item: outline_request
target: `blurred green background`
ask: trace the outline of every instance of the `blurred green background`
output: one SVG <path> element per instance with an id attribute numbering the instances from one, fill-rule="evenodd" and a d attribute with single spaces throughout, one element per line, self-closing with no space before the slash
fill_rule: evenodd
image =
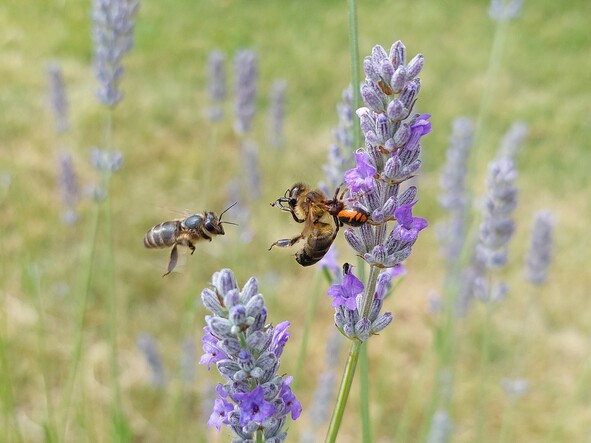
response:
<path id="1" fill-rule="evenodd" d="M 53 420 L 63 441 L 111 441 L 112 379 L 109 363 L 109 268 L 114 264 L 121 394 L 123 409 L 135 441 L 214 441 L 216 433 L 206 429 L 203 402 L 220 375 L 199 365 L 194 383 L 182 382 L 178 372 L 183 340 L 193 336 L 199 353 L 204 311 L 194 303 L 214 271 L 229 266 L 242 284 L 252 275 L 259 277 L 273 323 L 290 320 L 292 338 L 283 356 L 281 372 L 293 373 L 316 269 L 297 266 L 291 251 L 266 249 L 273 241 L 299 232 L 289 216 L 267 206 L 297 180 L 317 184 L 337 120 L 335 106 L 350 80 L 347 4 L 343 1 L 142 1 L 135 32 L 136 46 L 124 60 L 123 99 L 114 112 L 113 145 L 125 155 L 124 167 L 111 178 L 113 258 L 110 253 L 102 208 L 83 326 L 81 354 L 66 433 L 62 427 L 68 375 L 80 326 L 77 315 L 80 297 L 88 282 L 84 279 L 95 203 L 89 198 L 79 204 L 80 220 L 74 225 L 62 224 L 56 155 L 61 148 L 72 153 L 82 186 L 99 180 L 88 161 L 92 145 L 102 147 L 105 110 L 94 98 L 97 83 L 92 71 L 91 2 L 71 0 L 8 1 L 0 4 L 0 173 L 13 180 L 0 189 L 1 392 L 3 441 L 40 441 L 47 437 L 45 425 Z M 518 157 L 519 205 L 516 212 L 517 231 L 510 248 L 511 266 L 501 274 L 511 287 L 508 298 L 494 308 L 487 396 L 486 441 L 497 441 L 508 399 L 499 382 L 510 375 L 519 341 L 527 344 L 523 375 L 529 382 L 529 392 L 520 399 L 508 441 L 585 441 L 591 436 L 591 310 L 587 308 L 591 282 L 589 245 L 591 138 L 589 71 L 591 67 L 591 2 L 526 1 L 521 17 L 506 24 L 500 65 L 487 76 L 496 23 L 487 16 L 487 1 L 458 0 L 450 2 L 420 0 L 411 2 L 358 2 L 360 56 L 368 55 L 375 43 L 387 47 L 400 38 L 411 57 L 420 51 L 426 58 L 417 110 L 432 113 L 433 132 L 424 138 L 417 213 L 434 224 L 445 216 L 437 203 L 438 181 L 453 118 L 463 115 L 482 119 L 469 184 L 476 196 L 484 191 L 486 167 L 511 123 L 519 119 L 529 124 L 529 135 Z M 430 420 L 427 412 L 434 380 L 433 315 L 429 313 L 429 293 L 441 291 L 445 266 L 433 228 L 423 232 L 407 264 L 408 272 L 385 307 L 396 314 L 394 324 L 369 342 L 371 414 L 375 441 L 417 441 Z M 194 256 L 183 257 L 177 272 L 162 280 L 169 252 L 143 249 L 142 239 L 148 227 L 191 211 L 222 210 L 228 202 L 227 183 L 246 174 L 232 122 L 232 58 L 242 47 L 256 50 L 260 61 L 257 108 L 251 139 L 259 145 L 263 196 L 253 201 L 248 223 L 255 237 L 246 245 L 238 237 L 247 226 L 226 227 L 226 236 L 199 246 Z M 477 304 L 461 326 L 464 339 L 459 353 L 453 404 L 454 441 L 474 441 L 479 389 L 478 370 L 482 307 Z M 525 339 L 521 338 L 526 299 L 533 289 L 523 281 L 522 266 L 534 212 L 545 207 L 556 215 L 555 256 L 548 283 L 538 291 Z M 305 408 L 301 419 L 289 425 L 289 441 L 296 441 L 310 427 L 307 413 L 316 382 L 325 365 L 325 347 L 334 329 L 330 299 L 321 293 L 303 376 L 295 392 Z M 227 56 L 229 94 L 224 121 L 214 125 L 204 117 L 207 56 L 216 47 Z M 54 60 L 62 66 L 70 105 L 70 132 L 56 136 L 48 96 L 47 65 Z M 271 82 L 282 77 L 287 83 L 285 145 L 277 151 L 266 143 L 267 112 Z M 135 341 L 143 331 L 156 339 L 166 371 L 166 387 L 151 386 L 149 369 Z M 360 442 L 358 391 L 354 385 L 339 442 Z M 355 260 L 342 237 L 336 240 L 341 262 Z M 212 155 L 211 183 L 203 183 L 204 166 Z"/>

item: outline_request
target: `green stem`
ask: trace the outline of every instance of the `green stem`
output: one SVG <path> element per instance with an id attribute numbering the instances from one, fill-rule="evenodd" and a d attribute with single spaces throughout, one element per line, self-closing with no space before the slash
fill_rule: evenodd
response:
<path id="1" fill-rule="evenodd" d="M 255 435 L 256 437 L 256 443 L 264 443 L 264 438 L 263 431 L 261 430 L 257 430 Z"/>
<path id="2" fill-rule="evenodd" d="M 312 325 L 319 298 L 320 286 L 322 279 L 322 273 L 317 271 L 315 274 L 313 285 L 312 294 L 308 301 L 308 307 L 305 322 L 301 345 L 298 353 L 297 364 L 294 374 L 293 389 L 295 389 L 299 383 L 303 366 L 305 360 L 309 339 L 309 335 Z"/>
<path id="3" fill-rule="evenodd" d="M 367 342 L 361 344 L 360 355 L 360 401 L 360 409 L 362 421 L 362 434 L 364 443 L 369 443 L 372 441 L 371 432 L 371 426 L 369 404 L 369 380 Z"/>
<path id="4" fill-rule="evenodd" d="M 477 428 L 477 437 L 475 441 L 482 441 L 483 434 L 486 415 L 486 381 L 488 370 L 488 365 L 490 358 L 490 338 L 492 302 L 490 301 L 485 302 L 485 321 L 483 329 L 483 333 L 480 358 L 479 395 L 478 394 L 479 402 Z"/>
<path id="5" fill-rule="evenodd" d="M 350 391 L 362 343 L 356 339 L 352 344 L 346 364 L 345 369 L 337 397 L 337 399 L 326 437 L 325 443 L 334 443 L 336 440 L 343 416 Z"/>
<path id="6" fill-rule="evenodd" d="M 100 215 L 98 203 L 95 208 L 90 229 L 88 245 L 88 255 L 85 261 L 85 269 L 79 274 L 81 277 L 76 287 L 80 289 L 74 292 L 81 295 L 77 297 L 78 303 L 76 315 L 77 327 L 77 335 L 72 359 L 70 360 L 70 364 L 66 386 L 65 402 L 62 425 L 62 440 L 65 441 L 66 434 L 68 426 L 68 420 L 75 382 L 82 353 L 82 346 L 84 331 L 84 323 L 87 304 L 90 292 L 91 280 L 96 248 L 96 241 Z"/>

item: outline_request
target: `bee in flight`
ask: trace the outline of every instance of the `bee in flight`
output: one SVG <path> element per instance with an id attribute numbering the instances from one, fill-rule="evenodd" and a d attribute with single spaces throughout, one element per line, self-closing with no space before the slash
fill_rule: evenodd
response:
<path id="1" fill-rule="evenodd" d="M 231 224 L 236 224 L 229 222 L 222 222 L 222 215 L 238 203 L 236 202 L 223 211 L 219 216 L 216 213 L 207 211 L 199 214 L 192 214 L 185 218 L 162 222 L 148 230 L 144 238 L 144 246 L 147 248 L 163 248 L 172 246 L 167 272 L 163 276 L 163 277 L 171 273 L 177 264 L 178 256 L 177 245 L 187 246 L 191 251 L 191 256 L 195 251 L 194 243 L 203 240 L 207 240 L 211 241 L 214 236 L 221 235 L 225 235 L 222 223 Z"/>
<path id="2" fill-rule="evenodd" d="M 298 182 L 285 192 L 284 196 L 270 204 L 284 211 L 290 212 L 294 220 L 298 223 L 304 223 L 304 228 L 300 234 L 290 239 L 281 239 L 276 241 L 270 246 L 269 251 L 273 246 L 284 247 L 289 247 L 301 240 L 305 240 L 304 246 L 296 252 L 296 261 L 303 266 L 309 266 L 315 264 L 326 254 L 336 237 L 340 226 L 344 224 L 356 227 L 369 221 L 369 214 L 365 209 L 358 207 L 350 207 L 345 204 L 342 199 L 344 192 L 338 197 L 339 187 L 335 192 L 334 198 L 330 199 L 320 190 L 312 190 L 306 185 Z"/>

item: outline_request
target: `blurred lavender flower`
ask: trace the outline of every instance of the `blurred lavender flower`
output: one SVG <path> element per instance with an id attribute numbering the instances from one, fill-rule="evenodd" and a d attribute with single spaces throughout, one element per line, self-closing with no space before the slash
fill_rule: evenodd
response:
<path id="1" fill-rule="evenodd" d="M 341 273 L 340 272 L 340 267 L 338 263 L 337 256 L 337 251 L 336 247 L 333 243 L 327 252 L 323 257 L 318 263 L 321 269 L 326 269 L 329 273 L 333 281 L 340 280 Z"/>
<path id="2" fill-rule="evenodd" d="M 467 313 L 471 299 L 475 297 L 482 301 L 489 302 L 497 302 L 504 298 L 508 290 L 507 285 L 501 281 L 491 286 L 488 282 L 487 272 L 505 266 L 507 262 L 508 243 L 514 233 L 515 225 L 512 216 L 517 204 L 517 191 L 515 184 L 517 173 L 514 167 L 513 161 L 507 158 L 502 158 L 490 163 L 487 182 L 488 192 L 483 205 L 483 217 L 480 225 L 478 238 L 470 266 L 463 271 L 461 280 L 462 284 L 458 296 L 456 309 L 459 316 L 463 316 Z"/>
<path id="3" fill-rule="evenodd" d="M 517 191 L 515 184 L 517 174 L 512 160 L 505 158 L 490 163 L 488 175 L 488 194 L 484 204 L 482 221 L 480 225 L 478 248 L 483 256 L 487 269 L 501 268 L 507 264 L 507 250 L 509 241 L 513 234 L 515 225 L 512 216 L 517 204 Z"/>
<path id="4" fill-rule="evenodd" d="M 232 220 L 230 221 L 237 223 L 240 227 L 239 232 L 240 230 L 239 239 L 245 244 L 250 243 L 254 237 L 254 231 L 250 225 L 252 218 L 249 208 L 243 204 L 238 204 L 233 210 Z M 239 180 L 229 180 L 226 186 L 227 202 L 226 207 L 229 207 L 233 203 L 237 201 L 246 201 L 247 197 L 243 194 L 242 189 L 245 187 L 241 185 Z"/>
<path id="5" fill-rule="evenodd" d="M 519 378 L 513 379 L 506 378 L 501 381 L 501 385 L 507 394 L 508 395 L 513 398 L 518 398 L 524 396 L 527 392 L 529 388 L 529 384 L 527 380 Z"/>
<path id="6" fill-rule="evenodd" d="M 49 81 L 49 90 L 50 104 L 53 111 L 54 117 L 55 130 L 59 134 L 66 132 L 69 128 L 68 117 L 69 104 L 66 95 L 66 90 L 61 67 L 58 64 L 52 63 L 47 70 Z"/>
<path id="7" fill-rule="evenodd" d="M 491 19 L 498 21 L 509 21 L 519 17 L 521 13 L 523 6 L 523 0 L 491 0 L 488 12 Z"/>
<path id="8" fill-rule="evenodd" d="M 343 267 L 343 275 L 342 282 L 331 286 L 326 293 L 333 298 L 332 305 L 335 309 L 335 324 L 341 333 L 351 339 L 356 338 L 364 342 L 371 335 L 377 334 L 391 323 L 393 319 L 392 312 L 380 313 L 389 283 L 392 277 L 390 272 L 384 270 L 379 273 L 372 300 L 369 315 L 363 318 L 362 305 L 364 285 L 352 272 L 352 267 L 346 263 Z"/>
<path id="9" fill-rule="evenodd" d="M 91 151 L 91 164 L 97 171 L 102 172 L 114 172 L 118 171 L 121 167 L 123 163 L 124 158 L 122 153 L 118 151 L 109 151 L 98 148 L 94 146 Z"/>
<path id="10" fill-rule="evenodd" d="M 235 82 L 234 86 L 235 98 L 235 112 L 234 129 L 238 135 L 244 135 L 250 131 L 252 127 L 252 122 L 256 109 L 256 90 L 258 75 L 258 61 L 255 52 L 251 50 L 241 50 L 236 55 L 234 61 Z"/>
<path id="11" fill-rule="evenodd" d="M 134 42 L 133 35 L 136 15 L 139 8 L 139 0 L 93 0 L 93 11 L 92 15 L 94 47 L 95 51 L 94 60 L 94 68 L 99 84 L 97 95 L 98 101 L 112 108 L 123 99 L 123 94 L 119 89 L 119 84 L 124 71 L 122 63 L 123 56 L 133 48 Z"/>
<path id="12" fill-rule="evenodd" d="M 59 165 L 58 182 L 62 198 L 65 208 L 62 212 L 61 219 L 66 224 L 71 224 L 76 222 L 78 218 L 78 215 L 76 211 L 76 206 L 80 199 L 80 195 L 78 181 L 72 157 L 68 152 L 60 152 L 57 159 Z"/>
<path id="13" fill-rule="evenodd" d="M 348 158 L 355 147 L 353 133 L 354 114 L 352 106 L 353 96 L 353 90 L 351 84 L 342 92 L 342 101 L 337 104 L 338 123 L 337 127 L 333 130 L 333 134 L 335 141 L 329 148 L 326 164 L 322 166 L 327 181 L 319 183 L 319 188 L 328 195 L 332 194 L 336 188 L 340 186 L 343 180 L 343 176 L 349 162 Z"/>
<path id="14" fill-rule="evenodd" d="M 540 211 L 535 214 L 532 231 L 531 244 L 526 259 L 525 273 L 527 280 L 533 284 L 538 285 L 545 283 L 548 277 L 548 269 L 551 263 L 552 255 L 552 241 L 554 224 L 552 214 L 548 211 Z"/>
<path id="15" fill-rule="evenodd" d="M 162 388 L 166 385 L 166 380 L 161 357 L 158 351 L 156 342 L 151 336 L 145 333 L 141 333 L 137 339 L 137 346 L 142 352 L 151 371 L 152 381 L 153 387 Z"/>
<path id="16" fill-rule="evenodd" d="M 451 436 L 453 429 L 453 423 L 447 411 L 440 409 L 433 416 L 430 429 L 427 438 L 427 443 L 445 443 L 451 441 Z"/>
<path id="17" fill-rule="evenodd" d="M 452 122 L 452 133 L 446 154 L 446 162 L 441 173 L 440 180 L 441 193 L 439 199 L 440 206 L 448 212 L 449 216 L 447 220 L 439 224 L 437 228 L 439 239 L 442 244 L 445 258 L 451 263 L 457 262 L 465 239 L 466 231 L 465 223 L 468 200 L 466 185 L 467 165 L 474 138 L 474 126 L 471 119 L 464 117 L 459 117 Z"/>
<path id="18" fill-rule="evenodd" d="M 191 384 L 196 380 L 195 372 L 195 363 L 197 359 L 196 343 L 193 337 L 188 337 L 183 341 L 182 346 L 180 360 L 180 372 L 182 381 L 187 384 Z"/>
<path id="19" fill-rule="evenodd" d="M 260 163 L 259 161 L 258 148 L 257 144 L 249 140 L 244 140 L 242 144 L 243 162 L 243 170 L 249 191 L 248 193 L 250 198 L 256 199 L 260 198 L 262 192 L 261 181 Z"/>
<path id="20" fill-rule="evenodd" d="M 268 114 L 268 121 L 267 136 L 268 142 L 272 147 L 277 148 L 281 147 L 284 142 L 283 130 L 285 117 L 285 97 L 287 84 L 285 80 L 275 80 L 271 87 L 270 100 Z"/>
<path id="21" fill-rule="evenodd" d="M 522 148 L 529 131 L 527 123 L 519 121 L 513 123 L 502 139 L 498 155 L 499 158 L 508 158 L 515 161 L 516 156 Z"/>
<path id="22" fill-rule="evenodd" d="M 235 441 L 252 442 L 257 432 L 263 432 L 264 441 L 284 441 L 287 435 L 283 429 L 289 414 L 293 420 L 299 418 L 302 408 L 290 389 L 291 377 L 277 374 L 283 349 L 289 337 L 287 330 L 290 322 L 283 322 L 274 327 L 266 324 L 267 312 L 263 297 L 258 291 L 258 281 L 251 277 L 240 291 L 231 269 L 223 269 L 212 276 L 212 288 L 205 288 L 201 294 L 202 303 L 213 315 L 206 315 L 203 342 L 204 353 L 199 362 L 208 366 L 214 364 L 226 382 L 217 386 L 217 397 L 208 424 L 220 430 L 222 425 L 230 426 L 235 435 Z"/>
<path id="23" fill-rule="evenodd" d="M 211 104 L 206 113 L 209 118 L 214 122 L 222 119 L 224 114 L 222 105 L 226 97 L 226 83 L 225 60 L 224 54 L 218 50 L 213 50 L 209 55 L 207 69 L 208 67 L 208 84 L 207 91 L 210 97 Z"/>

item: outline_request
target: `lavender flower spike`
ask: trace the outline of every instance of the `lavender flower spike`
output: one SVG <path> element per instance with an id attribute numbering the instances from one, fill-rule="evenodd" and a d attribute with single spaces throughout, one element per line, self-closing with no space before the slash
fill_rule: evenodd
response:
<path id="1" fill-rule="evenodd" d="M 204 306 L 214 314 L 206 316 L 205 334 L 203 341 L 205 353 L 200 362 L 209 365 L 213 362 L 226 382 L 217 386 L 217 397 L 208 424 L 220 430 L 222 425 L 228 426 L 233 432 L 236 442 L 252 442 L 261 432 L 264 441 L 280 442 L 285 440 L 287 434 L 284 428 L 288 415 L 295 421 L 301 413 L 302 407 L 290 389 L 292 378 L 278 373 L 282 351 L 289 337 L 287 331 L 289 323 L 283 322 L 274 327 L 266 323 L 267 312 L 262 295 L 258 293 L 258 282 L 254 277 L 249 279 L 241 291 L 231 270 L 223 269 L 212 276 L 212 288 L 203 289 L 201 296 Z"/>
<path id="2" fill-rule="evenodd" d="M 517 18 L 521 13 L 523 6 L 523 0 L 491 0 L 489 8 L 489 14 L 490 18 L 496 21 L 509 21 Z"/>
<path id="3" fill-rule="evenodd" d="M 59 172 L 58 180 L 63 202 L 66 207 L 62 213 L 62 221 L 67 224 L 71 224 L 76 222 L 78 218 L 78 214 L 76 212 L 76 206 L 80 198 L 78 179 L 74 166 L 72 156 L 66 152 L 61 152 L 58 154 Z"/>
<path id="4" fill-rule="evenodd" d="M 47 71 L 49 79 L 49 86 L 50 104 L 53 111 L 55 123 L 55 129 L 58 134 L 63 133 L 69 129 L 68 116 L 68 112 L 69 104 L 67 100 L 64 81 L 61 67 L 57 64 L 52 64 L 48 67 Z"/>
<path id="5" fill-rule="evenodd" d="M 250 132 L 256 108 L 256 92 L 258 73 L 258 60 L 255 52 L 251 50 L 241 50 L 236 55 L 234 61 L 235 83 L 234 87 L 235 91 L 235 114 L 234 129 L 238 135 L 244 135 Z"/>
<path id="6" fill-rule="evenodd" d="M 110 107 L 114 106 L 123 99 L 123 94 L 119 89 L 119 83 L 123 74 L 122 60 L 124 55 L 132 49 L 134 43 L 133 34 L 135 23 L 135 17 L 139 8 L 139 0 L 93 0 L 93 14 L 92 12 L 94 46 L 95 50 L 94 61 L 94 69 L 99 82 L 99 88 L 97 92 L 97 97 L 100 102 Z"/>
<path id="7" fill-rule="evenodd" d="M 215 50 L 210 53 L 208 60 L 208 82 L 207 91 L 210 97 L 211 105 L 205 114 L 213 121 L 218 121 L 222 119 L 224 114 L 223 111 L 222 104 L 226 97 L 226 84 L 225 61 L 225 56 L 220 50 Z"/>
<path id="8" fill-rule="evenodd" d="M 526 265 L 525 272 L 527 280 L 536 285 L 540 285 L 546 282 L 548 275 L 548 269 L 551 263 L 552 255 L 552 241 L 554 224 L 552 214 L 548 211 L 540 211 L 535 214 L 532 233 L 531 243 L 526 260 Z"/>
<path id="9" fill-rule="evenodd" d="M 270 101 L 268 115 L 268 123 L 267 138 L 270 145 L 275 148 L 279 148 L 283 145 L 284 141 L 283 129 L 285 117 L 285 97 L 287 84 L 285 80 L 275 80 L 271 86 Z"/>
<path id="10" fill-rule="evenodd" d="M 153 387 L 162 388 L 166 385 L 166 379 L 162 360 L 158 351 L 156 342 L 151 336 L 145 333 L 141 333 L 137 339 L 137 346 L 142 352 L 151 371 Z"/>

